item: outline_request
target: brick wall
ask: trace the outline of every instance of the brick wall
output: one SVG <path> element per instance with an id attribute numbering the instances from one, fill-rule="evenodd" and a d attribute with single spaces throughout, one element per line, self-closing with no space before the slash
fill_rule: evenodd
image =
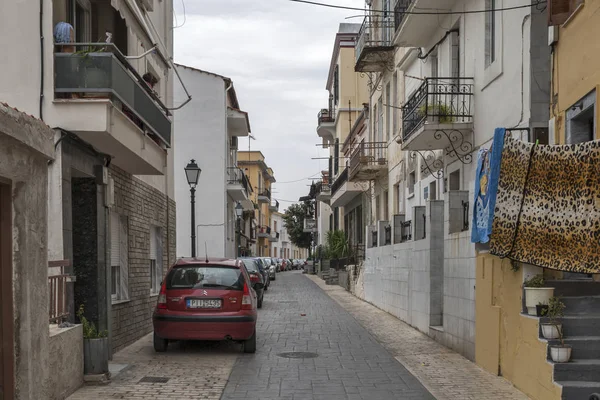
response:
<path id="1" fill-rule="evenodd" d="M 175 261 L 176 253 L 176 215 L 175 202 L 159 191 L 129 174 L 115 167 L 110 167 L 110 175 L 114 180 L 114 210 L 118 213 L 128 217 L 128 285 L 129 299 L 112 305 L 112 351 L 116 352 L 152 331 L 152 312 L 156 304 L 157 296 L 150 293 L 151 282 L 149 257 L 150 245 L 150 226 L 157 226 L 162 228 L 162 250 L 163 274 L 167 271 L 169 266 Z"/>

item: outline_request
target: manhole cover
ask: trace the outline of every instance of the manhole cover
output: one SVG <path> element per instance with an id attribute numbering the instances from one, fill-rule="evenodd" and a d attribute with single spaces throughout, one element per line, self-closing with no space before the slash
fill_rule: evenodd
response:
<path id="1" fill-rule="evenodd" d="M 314 358 L 318 357 L 318 353 L 306 352 L 287 352 L 285 353 L 280 353 L 276 355 L 283 358 Z"/>
<path id="2" fill-rule="evenodd" d="M 158 377 L 146 376 L 142 378 L 138 383 L 167 383 L 169 380 L 169 378 L 163 377 Z"/>

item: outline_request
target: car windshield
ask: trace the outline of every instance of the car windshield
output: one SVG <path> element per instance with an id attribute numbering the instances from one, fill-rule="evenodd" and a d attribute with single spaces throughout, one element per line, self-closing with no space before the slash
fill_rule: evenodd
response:
<path id="1" fill-rule="evenodd" d="M 262 259 L 264 263 L 265 261 L 265 265 L 270 266 L 271 264 L 271 260 L 267 258 L 263 258 L 264 259 Z"/>
<path id="2" fill-rule="evenodd" d="M 259 267 L 258 262 L 257 260 L 249 259 L 243 259 L 244 264 L 249 272 L 255 272 L 259 271 Z"/>
<path id="3" fill-rule="evenodd" d="M 244 277 L 239 268 L 233 267 L 214 265 L 189 265 L 173 268 L 166 279 L 167 290 L 175 289 L 219 288 L 233 290 L 243 290 L 244 282 Z"/>

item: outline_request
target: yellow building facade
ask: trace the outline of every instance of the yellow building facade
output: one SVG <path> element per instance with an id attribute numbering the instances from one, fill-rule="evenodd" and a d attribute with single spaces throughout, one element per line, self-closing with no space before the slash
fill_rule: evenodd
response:
<path id="1" fill-rule="evenodd" d="M 275 182 L 274 171 L 266 164 L 264 155 L 259 151 L 238 151 L 238 166 L 244 171 L 253 190 L 251 195 L 251 199 L 255 205 L 254 217 L 249 229 L 254 232 L 247 236 L 254 237 L 254 242 L 250 250 L 252 255 L 261 256 L 271 256 L 269 237 L 276 234 L 271 232 L 271 210 L 273 209 L 272 202 L 271 185 Z"/>
<path id="2" fill-rule="evenodd" d="M 563 388 L 553 381 L 553 365 L 547 361 L 547 342 L 539 338 L 539 318 L 523 314 L 523 280 L 529 276 L 542 273 L 546 279 L 568 279 L 563 272 L 523 265 L 516 271 L 511 268 L 511 262 L 488 254 L 478 254 L 476 277 L 476 362 L 489 372 L 503 376 L 532 399 L 557 400 L 564 397 Z M 549 44 L 552 48 L 552 80 L 550 98 L 549 144 L 574 144 L 600 139 L 596 127 L 600 111 L 597 106 L 600 87 L 600 43 L 597 39 L 600 35 L 600 0 L 553 1 L 549 8 Z M 599 281 L 600 275 L 594 275 L 592 280 Z"/>

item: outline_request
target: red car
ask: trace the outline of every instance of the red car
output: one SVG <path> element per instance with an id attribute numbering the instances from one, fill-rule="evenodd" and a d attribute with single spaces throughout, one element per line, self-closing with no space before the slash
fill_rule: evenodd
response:
<path id="1" fill-rule="evenodd" d="M 178 260 L 171 268 L 164 279 L 153 316 L 154 336 L 154 349 L 158 352 L 166 352 L 169 340 L 231 340 L 243 343 L 245 353 L 255 353 L 256 346 L 257 295 L 252 287 L 262 283 L 253 283 L 242 261 L 227 259 L 198 259 L 188 258 Z"/>

